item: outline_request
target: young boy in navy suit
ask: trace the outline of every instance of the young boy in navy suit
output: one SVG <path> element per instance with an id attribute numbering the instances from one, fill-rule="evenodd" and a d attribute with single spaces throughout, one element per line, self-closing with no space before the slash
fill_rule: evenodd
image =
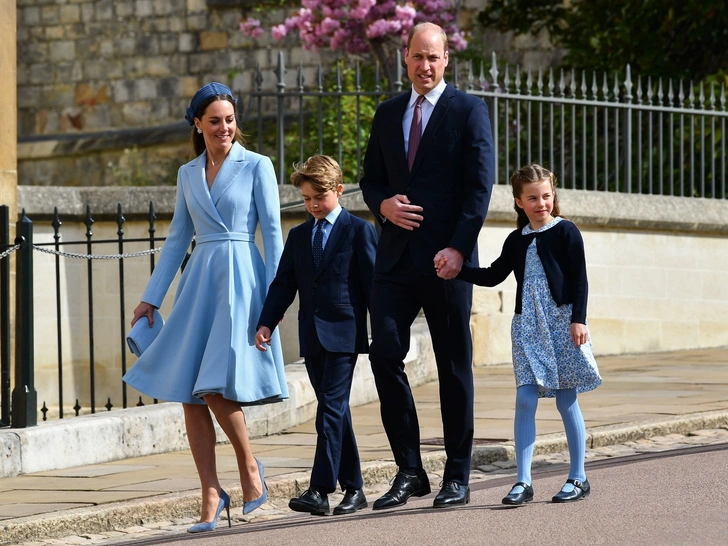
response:
<path id="1" fill-rule="evenodd" d="M 315 155 L 299 165 L 291 176 L 292 183 L 301 191 L 306 208 L 313 218 L 290 230 L 274 280 L 269 289 L 258 324 L 255 344 L 263 352 L 270 343 L 271 333 L 281 320 L 299 292 L 299 332 L 300 352 L 316 394 L 318 403 L 316 418 L 317 442 L 309 488 L 301 496 L 290 500 L 289 507 L 295 511 L 320 515 L 329 514 L 328 494 L 336 490 L 338 481 L 345 493 L 343 500 L 333 510 L 334 515 L 353 513 L 367 506 L 358 452 L 351 419 L 349 400 L 354 369 L 359 353 L 368 353 L 367 312 L 369 305 L 376 247 L 376 234 L 372 224 L 352 215 L 338 203 L 343 191 L 343 174 L 336 161 L 326 155 Z"/>

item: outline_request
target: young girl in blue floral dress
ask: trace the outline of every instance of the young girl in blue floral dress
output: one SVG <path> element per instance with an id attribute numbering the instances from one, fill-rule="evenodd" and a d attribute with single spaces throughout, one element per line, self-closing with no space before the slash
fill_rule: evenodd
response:
<path id="1" fill-rule="evenodd" d="M 570 471 L 565 485 L 551 500 L 556 503 L 576 501 L 589 495 L 590 491 L 584 468 L 586 441 L 585 423 L 577 401 L 577 394 L 597 388 L 602 382 L 592 351 L 592 346 L 586 322 L 587 298 L 587 277 L 583 242 L 580 232 L 573 223 L 561 217 L 555 187 L 555 176 L 545 168 L 533 163 L 516 171 L 511 178 L 518 228 L 507 237 L 499 258 L 488 268 L 464 267 L 457 278 L 483 286 L 497 286 L 513 271 L 517 282 L 516 307 L 511 329 L 513 363 L 517 387 L 514 432 L 518 474 L 516 483 L 502 502 L 508 505 L 520 505 L 533 499 L 534 492 L 531 483 L 531 467 L 535 441 L 535 414 L 539 397 L 554 397 L 565 427 L 570 457 Z M 434 258 L 438 271 L 445 261 L 438 255 Z"/>

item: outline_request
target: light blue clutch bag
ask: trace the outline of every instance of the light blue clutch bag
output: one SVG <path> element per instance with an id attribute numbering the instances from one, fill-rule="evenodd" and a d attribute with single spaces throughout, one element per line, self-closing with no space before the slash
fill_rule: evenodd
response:
<path id="1" fill-rule="evenodd" d="M 140 318 L 133 326 L 127 337 L 127 343 L 131 352 L 138 357 L 150 346 L 161 330 L 164 324 L 164 320 L 158 310 L 154 309 L 154 325 L 150 328 L 148 319 L 145 317 Z"/>

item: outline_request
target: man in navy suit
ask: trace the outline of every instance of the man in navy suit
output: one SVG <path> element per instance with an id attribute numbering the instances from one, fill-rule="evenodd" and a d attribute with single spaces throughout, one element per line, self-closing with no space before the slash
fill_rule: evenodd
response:
<path id="1" fill-rule="evenodd" d="M 441 490 L 434 500 L 434 506 L 463 505 L 469 503 L 469 478 L 474 425 L 473 409 L 472 342 L 469 324 L 473 288 L 455 278 L 465 260 L 477 264 L 476 242 L 488 209 L 494 177 L 494 149 L 487 107 L 483 100 L 456 90 L 442 79 L 448 60 L 447 38 L 440 26 L 421 22 L 410 31 L 405 59 L 413 90 L 382 103 L 376 110 L 364 162 L 364 175 L 359 183 L 368 206 L 383 228 L 377 249 L 371 307 L 372 339 L 370 358 L 380 400 L 382 420 L 399 470 L 389 491 L 374 503 L 374 510 L 404 505 L 409 497 L 430 494 L 430 483 L 422 464 L 418 417 L 403 362 L 410 345 L 410 328 L 420 310 L 424 310 L 432 340 L 438 371 L 445 448 L 447 456 Z M 448 259 L 439 279 L 432 260 L 439 251 Z"/>
<path id="2" fill-rule="evenodd" d="M 299 497 L 290 500 L 289 507 L 295 511 L 321 515 L 329 512 L 328 494 L 336 491 L 337 481 L 345 492 L 343 500 L 333 510 L 334 515 L 352 513 L 367 506 L 349 405 L 349 399 L 354 370 L 358 354 L 368 352 L 367 311 L 369 306 L 376 245 L 376 233 L 371 223 L 351 215 L 338 202 L 343 191 L 342 172 L 338 164 L 329 156 L 317 155 L 310 158 L 291 175 L 291 182 L 301 190 L 305 206 L 313 218 L 294 228 L 289 232 L 275 278 L 269 289 L 258 324 L 256 347 L 263 351 L 270 342 L 271 332 L 281 320 L 299 292 L 299 332 L 300 352 L 318 400 L 316 419 L 317 443 L 309 488 Z"/>

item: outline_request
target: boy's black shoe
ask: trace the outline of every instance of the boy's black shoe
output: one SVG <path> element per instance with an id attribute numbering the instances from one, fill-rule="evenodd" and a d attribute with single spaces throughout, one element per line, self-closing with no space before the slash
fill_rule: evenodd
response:
<path id="1" fill-rule="evenodd" d="M 294 511 L 301 512 L 306 512 L 315 515 L 328 515 L 329 511 L 329 507 L 328 496 L 317 491 L 309 488 L 300 496 L 289 501 L 289 508 Z"/>

